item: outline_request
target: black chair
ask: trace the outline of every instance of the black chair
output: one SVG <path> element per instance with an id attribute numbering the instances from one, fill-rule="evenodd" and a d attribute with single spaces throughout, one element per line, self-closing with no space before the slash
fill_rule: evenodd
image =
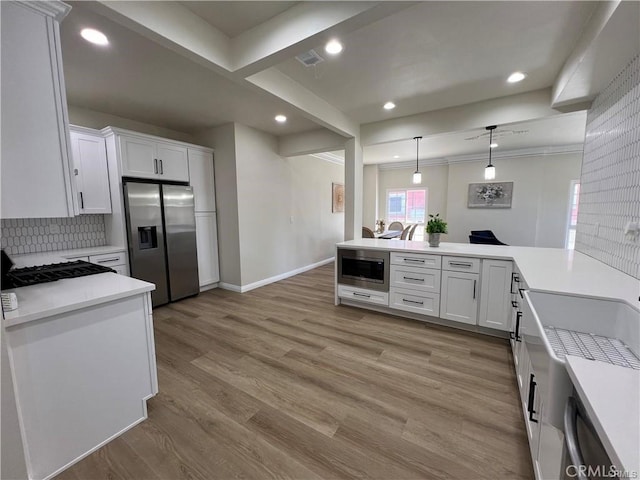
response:
<path id="1" fill-rule="evenodd" d="M 496 238 L 491 230 L 478 230 L 476 231 L 471 231 L 471 235 L 469 235 L 469 240 L 471 244 L 479 244 L 502 245 L 507 245 Z"/>

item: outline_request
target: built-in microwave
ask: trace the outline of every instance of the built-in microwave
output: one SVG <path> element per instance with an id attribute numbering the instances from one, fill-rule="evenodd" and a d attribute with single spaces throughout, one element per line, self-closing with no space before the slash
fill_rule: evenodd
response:
<path id="1" fill-rule="evenodd" d="M 373 290 L 389 292 L 389 270 L 390 256 L 388 251 L 384 251 L 340 248 L 338 251 L 338 284 L 350 285 Z"/>

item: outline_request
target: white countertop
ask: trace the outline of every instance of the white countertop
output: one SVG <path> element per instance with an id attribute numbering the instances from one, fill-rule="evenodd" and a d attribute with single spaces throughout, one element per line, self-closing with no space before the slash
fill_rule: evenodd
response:
<path id="1" fill-rule="evenodd" d="M 120 246 L 98 246 L 78 249 L 44 252 L 16 255 L 11 255 L 10 258 L 15 263 L 15 268 L 19 268 L 65 262 L 65 261 L 72 260 L 78 257 L 85 257 L 94 255 L 106 254 L 127 251 L 126 247 Z"/>
<path id="2" fill-rule="evenodd" d="M 155 289 L 155 285 L 150 283 L 114 273 L 103 273 L 82 277 L 62 280 L 9 290 L 5 292 L 14 292 L 17 296 L 19 309 L 4 313 L 5 328 L 67 312 L 135 295 Z"/>
<path id="3" fill-rule="evenodd" d="M 614 466 L 619 470 L 640 474 L 640 371 L 573 356 L 566 356 L 567 370 L 580 399 L 602 443 Z"/>
<path id="4" fill-rule="evenodd" d="M 606 299 L 615 299 L 624 301 L 640 312 L 640 281 L 601 262 L 579 252 L 563 249 L 452 243 L 441 243 L 439 247 L 429 247 L 427 242 L 417 241 L 370 239 L 360 239 L 338 243 L 336 247 L 363 248 L 378 250 L 389 250 L 460 256 L 469 256 L 485 258 L 514 260 L 530 290 Z"/>

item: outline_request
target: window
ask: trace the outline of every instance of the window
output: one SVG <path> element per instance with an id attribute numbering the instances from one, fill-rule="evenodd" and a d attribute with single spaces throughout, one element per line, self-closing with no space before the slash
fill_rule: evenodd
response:
<path id="1" fill-rule="evenodd" d="M 572 180 L 570 188 L 569 217 L 567 231 L 565 248 L 574 250 L 575 246 L 576 228 L 577 224 L 579 200 L 580 188 L 579 180 Z"/>
<path id="2" fill-rule="evenodd" d="M 423 189 L 419 190 L 394 189 L 387 191 L 387 216 L 388 222 L 399 221 L 404 224 L 425 223 L 425 219 L 427 208 L 427 190 Z"/>

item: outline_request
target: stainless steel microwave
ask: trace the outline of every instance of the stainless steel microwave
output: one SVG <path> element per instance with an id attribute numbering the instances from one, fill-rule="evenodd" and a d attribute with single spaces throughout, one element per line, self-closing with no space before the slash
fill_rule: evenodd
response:
<path id="1" fill-rule="evenodd" d="M 338 283 L 348 285 L 379 291 L 389 292 L 390 262 L 390 255 L 388 251 L 367 250 L 357 249 L 350 249 L 338 248 Z"/>

